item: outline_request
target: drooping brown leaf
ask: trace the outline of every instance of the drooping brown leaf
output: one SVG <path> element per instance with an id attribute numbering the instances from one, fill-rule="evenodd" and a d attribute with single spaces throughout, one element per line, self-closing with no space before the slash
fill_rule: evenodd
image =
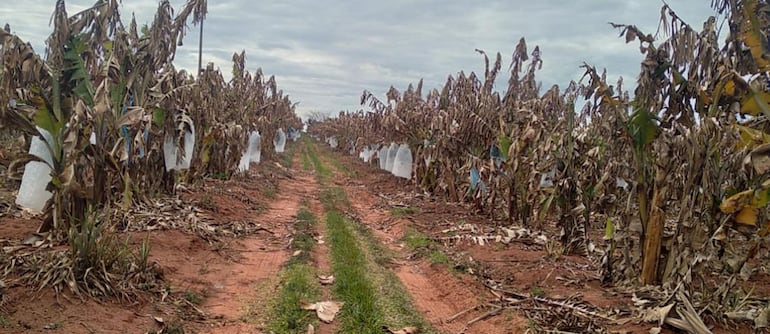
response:
<path id="1" fill-rule="evenodd" d="M 646 322 L 656 322 L 660 327 L 664 324 L 666 319 L 671 311 L 676 304 L 672 303 L 668 305 L 663 307 L 656 307 L 644 310 L 642 314 L 642 320 Z"/>
<path id="2" fill-rule="evenodd" d="M 325 301 L 314 303 L 309 303 L 301 300 L 300 305 L 301 309 L 306 310 L 315 310 L 318 317 L 322 321 L 327 323 L 331 323 L 334 319 L 337 313 L 340 311 L 344 304 L 343 302 Z"/>

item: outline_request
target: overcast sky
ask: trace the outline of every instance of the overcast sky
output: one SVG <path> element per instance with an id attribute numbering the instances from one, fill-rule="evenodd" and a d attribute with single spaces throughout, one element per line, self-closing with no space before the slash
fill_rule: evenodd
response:
<path id="1" fill-rule="evenodd" d="M 538 77 L 545 89 L 554 84 L 564 85 L 581 77 L 580 63 L 585 62 L 607 70 L 613 81 L 621 74 L 628 84 L 635 80 L 641 58 L 637 44 L 627 44 L 607 22 L 635 24 L 645 32 L 654 33 L 657 27 L 662 2 L 650 0 L 493 0 L 484 2 L 443 0 L 392 0 L 388 1 L 316 0 L 285 1 L 211 0 L 208 5 L 209 12 L 204 27 L 203 63 L 213 62 L 230 78 L 232 52 L 247 51 L 246 67 L 252 72 L 260 66 L 267 75 L 275 74 L 280 87 L 297 103 L 301 117 L 312 111 L 335 113 L 341 110 L 357 110 L 361 92 L 366 89 L 382 96 L 392 84 L 400 90 L 424 77 L 426 89 L 441 86 L 448 76 L 461 70 L 483 72 L 483 59 L 473 49 L 483 49 L 491 55 L 500 51 L 506 66 L 517 41 L 524 36 L 531 51 L 536 44 L 540 46 L 544 63 Z M 45 39 L 52 29 L 49 22 L 55 1 L 50 0 L 0 1 L 0 26 L 9 22 L 13 32 L 32 44 L 38 52 L 43 52 Z M 694 27 L 700 28 L 704 20 L 713 13 L 707 0 L 668 0 L 669 5 Z M 158 4 L 157 0 L 123 0 L 122 18 L 127 25 L 133 11 L 139 24 L 151 22 Z M 179 48 L 176 60 L 177 67 L 194 70 L 197 66 L 198 29 L 191 25 L 183 47 Z M 95 1 L 66 1 L 70 15 L 91 5 Z M 184 0 L 171 0 L 174 9 L 181 10 Z M 498 76 L 498 85 L 506 85 L 506 76 Z"/>

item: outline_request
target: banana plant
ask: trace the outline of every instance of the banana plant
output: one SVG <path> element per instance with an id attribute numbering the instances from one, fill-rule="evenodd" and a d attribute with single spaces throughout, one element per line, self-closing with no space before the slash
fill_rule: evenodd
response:
<path id="1" fill-rule="evenodd" d="M 173 136 L 179 151 L 184 151 L 183 136 L 194 125 L 204 125 L 195 134 L 222 144 L 220 150 L 206 150 L 206 161 L 236 161 L 217 165 L 217 172 L 235 170 L 238 159 L 232 157 L 243 145 L 244 127 L 270 128 L 299 126 L 293 103 L 277 86 L 274 77 L 265 82 L 259 70 L 255 79 L 245 71 L 239 82 L 227 83 L 213 69 L 199 76 L 198 81 L 184 71 L 177 71 L 172 64 L 177 47 L 183 40 L 189 15 L 199 22 L 205 15 L 205 0 L 191 0 L 175 17 L 169 1 L 160 1 L 153 23 L 140 29 L 133 18 L 127 28 L 120 20 L 118 0 L 101 0 L 85 10 L 69 16 L 63 0 L 56 1 L 53 19 L 54 31 L 49 38 L 45 60 L 37 54 L 30 47 L 7 29 L 0 30 L 0 56 L 3 60 L 3 69 L 0 73 L 0 116 L 6 124 L 11 123 L 31 136 L 40 135 L 39 128 L 52 135 L 46 142 L 52 157 L 52 181 L 48 187 L 55 195 L 46 207 L 44 223 L 39 230 L 65 235 L 70 222 L 83 221 L 86 209 L 90 205 L 97 209 L 118 201 L 124 209 L 159 192 L 163 185 L 175 182 L 163 169 L 162 143 L 167 133 Z M 192 161 L 192 169 L 201 172 L 189 173 L 190 178 L 206 176 L 206 164 L 199 158 Z M 249 110 L 240 108 L 245 100 Z M 214 111 L 227 110 L 226 116 Z"/>

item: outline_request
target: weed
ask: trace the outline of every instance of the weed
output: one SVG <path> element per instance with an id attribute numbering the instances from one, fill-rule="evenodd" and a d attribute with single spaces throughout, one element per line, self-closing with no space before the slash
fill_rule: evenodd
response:
<path id="1" fill-rule="evenodd" d="M 210 272 L 209 268 L 207 263 L 202 263 L 198 271 L 199 275 L 204 275 Z"/>
<path id="2" fill-rule="evenodd" d="M 529 319 L 527 320 L 526 329 L 526 333 L 539 333 L 543 332 L 543 328 L 539 325 L 537 321 L 533 319 Z"/>
<path id="3" fill-rule="evenodd" d="M 404 237 L 404 241 L 406 245 L 410 250 L 415 251 L 421 249 L 426 248 L 431 245 L 431 240 L 425 235 L 415 231 L 409 230 L 411 231 L 407 231 Z"/>
<path id="4" fill-rule="evenodd" d="M 224 181 L 229 180 L 230 177 L 227 172 L 218 172 L 211 175 L 212 178 L 222 180 Z"/>
<path id="5" fill-rule="evenodd" d="M 304 208 L 302 208 L 297 214 L 297 219 L 302 222 L 314 223 L 316 222 L 316 218 L 314 214 L 308 210 Z"/>
<path id="6" fill-rule="evenodd" d="M 119 240 L 116 233 L 103 222 L 98 221 L 97 214 L 89 209 L 85 219 L 78 224 L 71 225 L 68 232 L 69 252 L 58 253 L 69 260 L 64 262 L 71 266 L 62 272 L 63 267 L 52 269 L 55 273 L 51 272 L 51 276 L 64 275 L 55 279 L 49 279 L 39 284 L 47 284 L 56 280 L 60 284 L 66 283 L 69 288 L 76 294 L 81 295 L 82 291 L 92 296 L 112 295 L 125 297 L 129 297 L 133 288 L 137 287 L 141 288 L 154 285 L 158 275 L 153 273 L 148 261 L 151 248 L 149 234 L 145 239 L 138 251 L 134 252 L 129 245 L 129 239 Z M 133 284 L 124 284 L 131 280 Z"/>
<path id="7" fill-rule="evenodd" d="M 532 296 L 539 297 L 544 297 L 546 296 L 546 292 L 540 287 L 533 287 L 532 289 L 531 287 L 530 293 Z"/>
<path id="8" fill-rule="evenodd" d="M 343 210 L 351 206 L 344 191 L 344 190 L 338 187 L 334 187 L 330 188 L 326 188 L 321 191 L 320 200 L 324 207 L 326 211 L 337 210 Z"/>
<path id="9" fill-rule="evenodd" d="M 149 257 L 151 250 L 151 242 L 149 230 L 146 236 L 140 247 L 137 258 L 138 258 L 138 264 L 142 272 L 143 271 L 147 270 L 149 266 Z"/>
<path id="10" fill-rule="evenodd" d="M 390 209 L 390 214 L 393 216 L 397 217 L 401 217 L 410 215 L 415 214 L 420 212 L 421 211 L 417 208 L 409 207 L 394 207 Z"/>
<path id="11" fill-rule="evenodd" d="M 383 246 L 369 229 L 359 221 L 351 221 L 351 224 L 359 239 L 360 238 L 366 247 L 366 251 L 371 257 L 376 264 L 383 267 L 387 267 L 392 264 L 392 260 L 394 256 L 393 251 Z"/>
<path id="12" fill-rule="evenodd" d="M 251 205 L 251 209 L 257 213 L 261 213 L 265 212 L 268 208 L 267 204 L 262 202 L 252 202 Z"/>
<path id="13" fill-rule="evenodd" d="M 356 178 L 356 173 L 347 168 L 348 167 L 343 164 L 339 160 L 326 156 L 327 160 L 330 160 L 337 171 L 343 174 L 348 177 L 352 178 Z"/>
<path id="14" fill-rule="evenodd" d="M 184 326 L 182 322 L 178 319 L 166 324 L 164 328 L 160 331 L 160 333 L 167 334 L 184 334 L 185 332 Z"/>
<path id="15" fill-rule="evenodd" d="M 12 323 L 7 319 L 4 316 L 0 315 L 0 328 L 9 329 L 13 327 Z"/>
<path id="16" fill-rule="evenodd" d="M 277 187 L 268 183 L 262 188 L 262 194 L 265 198 L 273 200 L 277 198 Z"/>
<path id="17" fill-rule="evenodd" d="M 128 265 L 131 259 L 131 253 L 128 247 L 128 239 L 125 243 L 121 243 L 117 238 L 114 232 L 105 230 L 104 224 L 100 224 L 97 220 L 95 214 L 89 214 L 80 225 L 74 225 L 70 227 L 68 237 L 71 256 L 74 264 L 76 277 L 82 277 L 82 275 L 94 268 L 103 268 L 108 272 L 114 269 L 123 268 Z"/>
<path id="18" fill-rule="evenodd" d="M 549 238 L 548 242 L 546 242 L 545 246 L 545 250 L 547 254 L 547 257 L 551 259 L 559 259 L 564 253 L 565 249 L 563 245 L 559 241 L 555 240 L 550 240 Z"/>
<path id="19" fill-rule="evenodd" d="M 218 206 L 211 195 L 210 194 L 206 194 L 198 201 L 197 205 L 201 208 L 209 211 L 216 212 L 218 211 Z"/>
<path id="20" fill-rule="evenodd" d="M 443 252 L 439 250 L 433 250 L 429 252 L 428 257 L 428 261 L 432 264 L 439 264 L 450 265 L 451 263 L 451 259 Z"/>
<path id="21" fill-rule="evenodd" d="M 278 297 L 282 287 L 280 285 L 283 278 L 283 271 L 266 279 L 258 281 L 253 287 L 250 295 L 252 298 L 246 302 L 239 320 L 245 323 L 263 328 L 269 324 L 275 313 L 275 308 L 278 303 Z"/>
<path id="22" fill-rule="evenodd" d="M 350 204 L 343 188 L 326 186 L 332 173 L 323 166 L 312 144 L 307 144 L 308 159 L 315 165 L 317 179 L 324 187 L 319 197 L 327 213 L 325 218 L 328 232 L 328 241 L 332 263 L 332 269 L 336 279 L 333 288 L 333 293 L 337 299 L 346 303 L 339 316 L 340 322 L 339 332 L 348 333 L 382 333 L 382 325 L 386 324 L 394 327 L 405 326 L 417 326 L 421 333 L 431 334 L 430 325 L 421 317 L 412 304 L 412 300 L 396 275 L 385 268 L 391 258 L 391 252 L 380 244 L 368 228 L 362 224 L 351 220 L 344 216 L 342 212 L 350 209 Z"/>
<path id="23" fill-rule="evenodd" d="M 185 294 L 184 298 L 189 302 L 193 304 L 194 305 L 199 305 L 203 302 L 203 298 L 192 290 L 185 290 L 184 294 Z"/>

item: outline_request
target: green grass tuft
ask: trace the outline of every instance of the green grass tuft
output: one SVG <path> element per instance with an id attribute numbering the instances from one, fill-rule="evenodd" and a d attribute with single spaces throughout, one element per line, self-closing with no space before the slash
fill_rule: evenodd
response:
<path id="1" fill-rule="evenodd" d="M 277 186 L 273 185 L 269 183 L 265 183 L 261 189 L 261 193 L 265 198 L 273 200 L 277 199 Z"/>
<path id="2" fill-rule="evenodd" d="M 428 261 L 432 264 L 437 264 L 450 265 L 452 262 L 448 255 L 447 255 L 443 252 L 439 250 L 433 250 L 428 253 Z"/>
<path id="3" fill-rule="evenodd" d="M 452 261 L 450 257 L 440 249 L 436 243 L 423 234 L 412 230 L 410 230 L 405 233 L 403 240 L 408 249 L 427 259 L 432 264 L 452 265 Z"/>
<path id="4" fill-rule="evenodd" d="M 544 297 L 546 296 L 546 292 L 540 287 L 533 287 L 532 289 L 531 287 L 530 294 L 533 296 L 540 297 Z"/>
<path id="5" fill-rule="evenodd" d="M 324 188 L 321 192 L 320 197 L 320 201 L 324 207 L 325 211 L 338 210 L 344 210 L 349 208 L 350 204 L 346 195 L 343 189 L 338 187 L 333 187 L 329 188 Z"/>
<path id="6" fill-rule="evenodd" d="M 420 249 L 429 247 L 432 241 L 425 235 L 415 231 L 411 230 L 405 233 L 404 240 L 405 245 L 412 251 L 416 251 Z"/>

